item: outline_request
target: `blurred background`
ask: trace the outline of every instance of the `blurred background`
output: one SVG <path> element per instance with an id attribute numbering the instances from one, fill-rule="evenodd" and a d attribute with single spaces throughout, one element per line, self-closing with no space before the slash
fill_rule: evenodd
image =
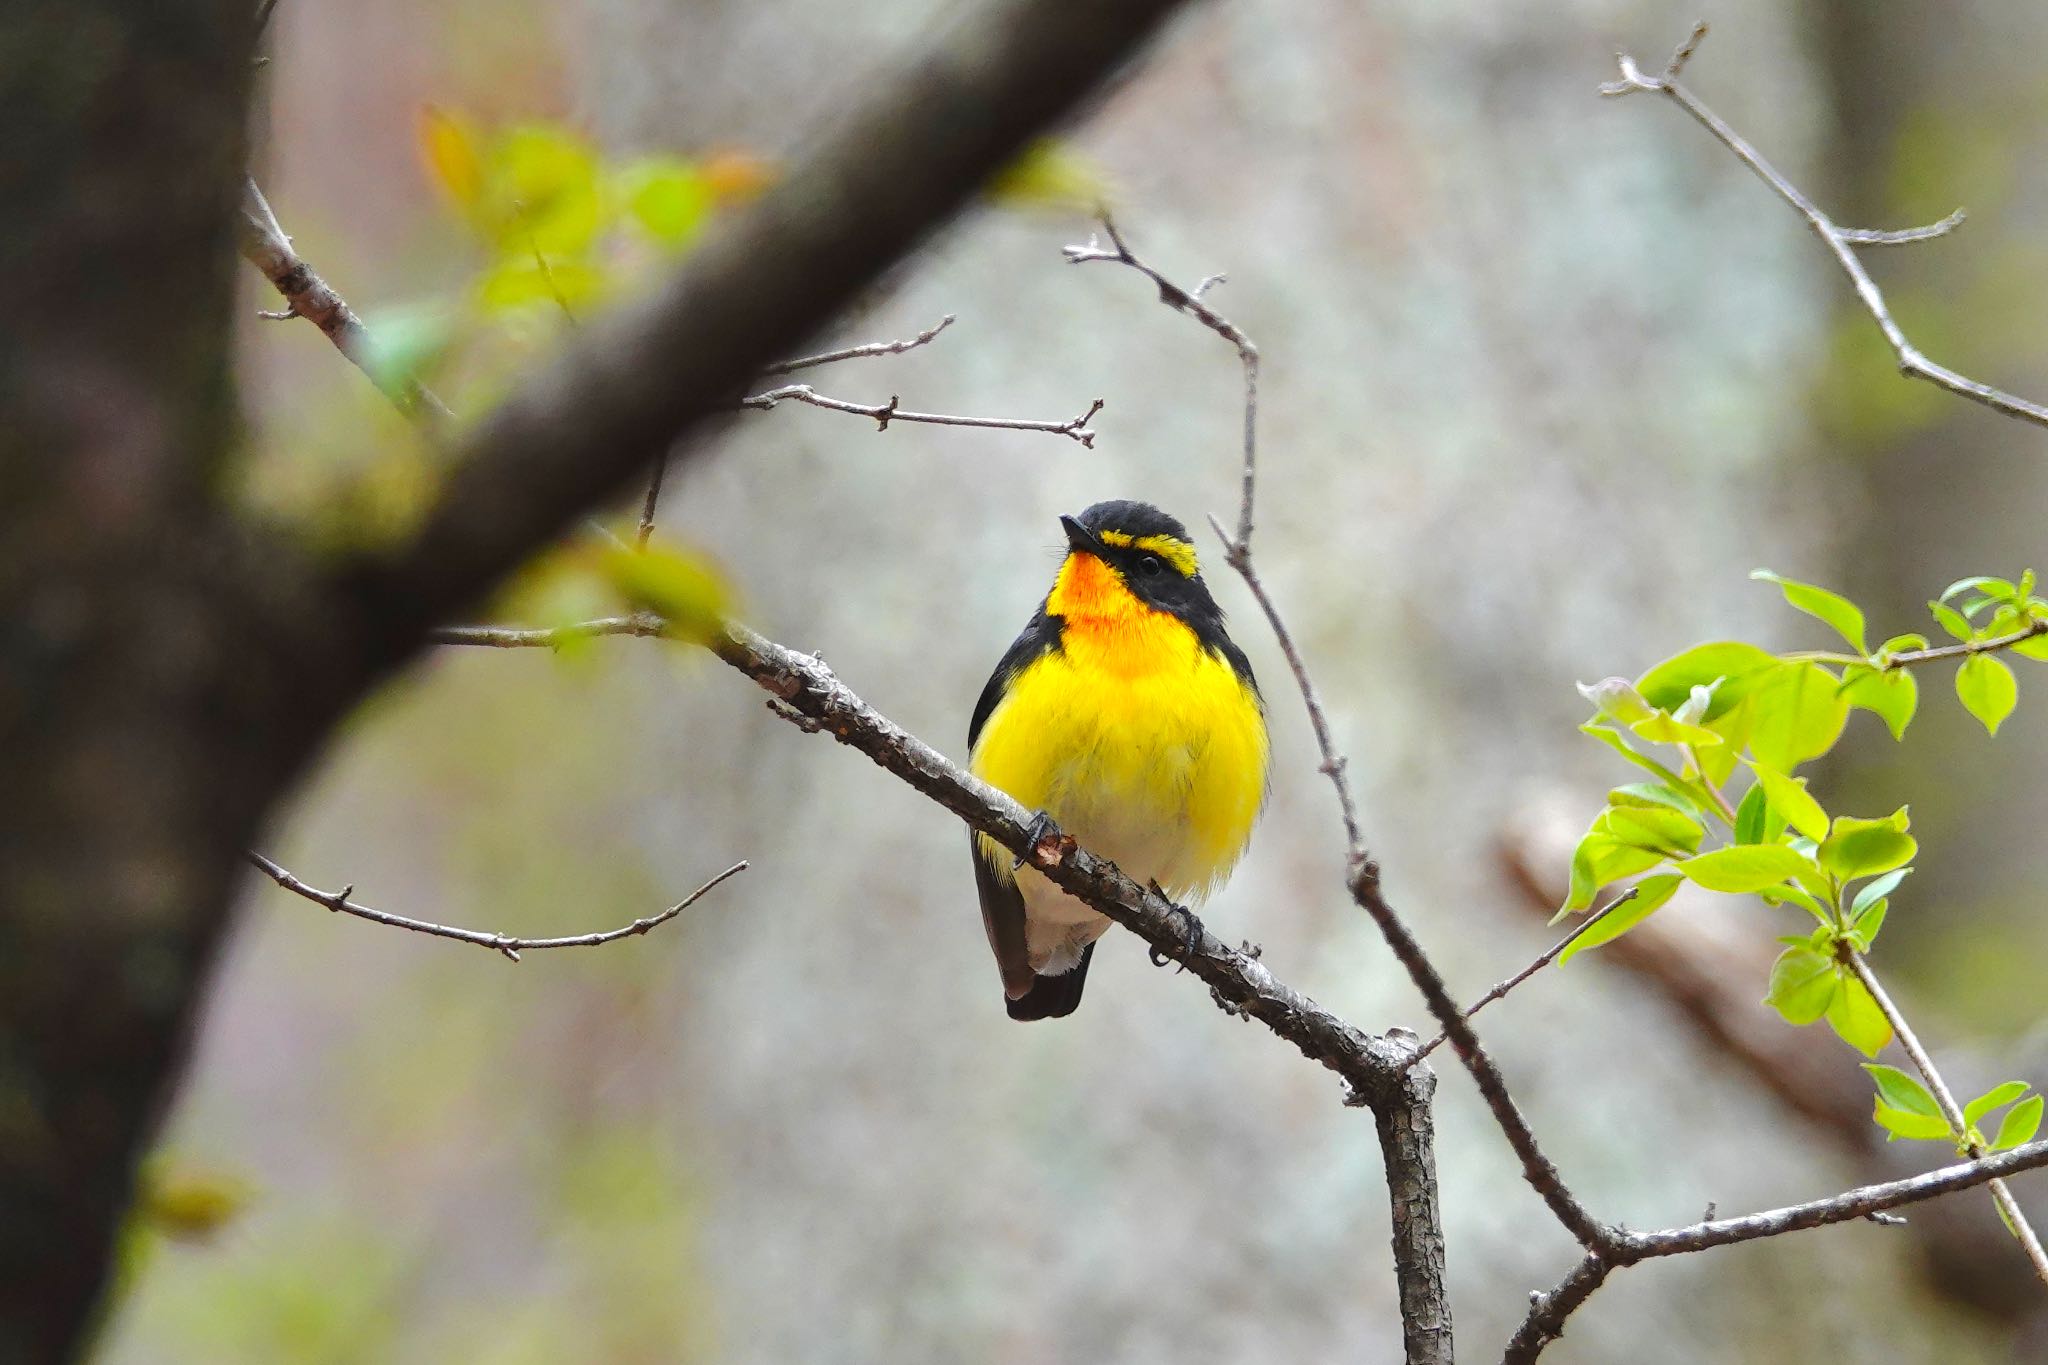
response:
<path id="1" fill-rule="evenodd" d="M 1074 1018 L 1025 1028 L 1005 1019 L 958 825 L 862 758 L 769 716 L 756 689 L 690 648 L 614 639 L 577 654 L 444 650 L 358 715 L 267 850 L 305 878 L 405 914 L 528 935 L 607 929 L 659 909 L 741 856 L 754 867 L 652 936 L 522 961 L 338 918 L 253 879 L 160 1160 L 167 1179 L 229 1192 L 231 1214 L 202 1238 L 138 1231 L 106 1361 L 1089 1361 L 1399 1359 L 1384 1190 L 1370 1116 L 1341 1106 L 1337 1082 L 1111 933 Z M 1844 222 L 1893 228 L 1969 207 L 1971 223 L 1948 241 L 1871 257 L 1905 327 L 1934 358 L 2038 399 L 2048 392 L 2048 185 L 2040 7 L 1583 1 L 1528 10 L 1427 0 L 1231 0 L 1196 6 L 1073 136 L 1067 152 L 1102 178 L 1138 251 L 1183 281 L 1229 272 L 1214 299 L 1265 353 L 1259 560 L 1318 673 L 1393 895 L 1459 992 L 1472 997 L 1540 951 L 1571 843 L 1619 769 L 1585 738 L 1574 681 L 1635 672 L 1692 641 L 1823 642 L 1747 572 L 1760 564 L 1843 589 L 1872 612 L 1874 637 L 1927 627 L 1923 602 L 1957 576 L 2039 567 L 2040 434 L 1903 380 L 1818 244 L 1727 153 L 1659 100 L 1595 98 L 1619 45 L 1659 63 L 1701 9 L 1714 25 L 1691 84 Z M 1062 263 L 1087 218 L 1040 202 L 976 210 L 868 301 L 832 341 L 901 338 L 958 315 L 934 345 L 809 375 L 827 394 L 932 410 L 1064 420 L 1104 397 L 1094 450 L 1048 435 L 894 426 L 799 407 L 744 414 L 664 495 L 663 531 L 720 563 L 756 628 L 824 658 L 876 707 L 956 757 L 983 678 L 1050 581 L 1061 514 L 1108 496 L 1145 497 L 1193 524 L 1235 508 L 1239 379 L 1231 352 L 1117 268 Z M 475 249 L 421 164 L 421 107 L 566 124 L 614 154 L 735 152 L 771 165 L 941 22 L 933 0 L 284 0 L 275 13 L 259 176 L 302 253 L 378 328 L 476 273 Z M 1942 1159 L 1937 1147 L 1879 1152 L 1855 1055 L 1821 1031 L 1793 1032 L 1756 1005 L 1779 919 L 1727 897 L 1661 911 L 1665 965 L 1607 948 L 1537 977 L 1482 1022 L 1551 1155 L 1599 1213 L 1641 1228 L 1808 1198 Z M 2038 1008 L 2048 932 L 2034 886 L 2048 712 L 2024 671 L 2020 709 L 1994 743 L 1955 705 L 1946 672 L 1924 676 L 1922 719 L 1897 746 L 1866 713 L 1817 783 L 1835 808 L 1876 814 L 1910 799 L 1923 853 L 1876 958 L 1959 1087 L 2048 1076 Z M 2025 1359 L 2035 1299 L 1984 1198 L 1888 1230 L 1862 1223 L 1646 1266 L 1614 1280 L 1551 1352 L 1561 1362 Z M 1428 1028 L 1409 984 L 1340 888 L 1341 832 L 1283 663 L 1237 581 L 1210 574 L 1272 702 L 1273 799 L 1246 863 L 1204 916 L 1217 933 L 1259 941 L 1277 975 L 1364 1026 Z M 314 328 L 255 321 L 269 291 L 251 271 L 244 373 L 254 497 L 400 484 L 418 446 Z M 1448 1057 L 1437 1114 L 1452 1293 L 1465 1352 L 1485 1360 L 1574 1256 Z M 1718 1007 L 1675 985 L 1690 965 L 1726 987 Z"/>

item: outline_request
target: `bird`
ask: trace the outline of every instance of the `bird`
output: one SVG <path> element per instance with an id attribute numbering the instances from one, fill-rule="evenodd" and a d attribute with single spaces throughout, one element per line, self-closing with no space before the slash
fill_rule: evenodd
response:
<path id="1" fill-rule="evenodd" d="M 1052 585 L 1036 612 L 995 667 L 975 707 L 969 727 L 970 770 L 1141 884 L 1148 883 L 1179 905 L 1197 902 L 1219 887 L 1240 860 L 1265 801 L 1269 784 L 1269 746 L 1263 702 L 1248 659 L 1226 634 L 1224 615 L 1202 579 L 1195 547 L 1181 521 L 1145 502 L 1114 499 L 1061 518 L 1066 550 Z M 1028 1021 L 1068 1016 L 1078 1007 L 1094 945 L 1111 922 L 979 832 L 969 834 L 986 936 L 997 962 L 1009 1018 Z"/>

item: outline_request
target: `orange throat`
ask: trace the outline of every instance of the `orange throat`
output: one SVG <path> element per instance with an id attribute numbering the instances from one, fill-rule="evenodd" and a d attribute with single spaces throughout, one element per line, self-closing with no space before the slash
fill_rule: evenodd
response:
<path id="1" fill-rule="evenodd" d="M 1147 605 L 1131 592 L 1118 573 L 1093 554 L 1072 553 L 1066 557 L 1046 602 L 1047 613 L 1063 618 L 1062 647 L 1076 661 L 1126 675 L 1152 672 L 1170 663 L 1187 659 L 1194 633 L 1176 617 Z"/>

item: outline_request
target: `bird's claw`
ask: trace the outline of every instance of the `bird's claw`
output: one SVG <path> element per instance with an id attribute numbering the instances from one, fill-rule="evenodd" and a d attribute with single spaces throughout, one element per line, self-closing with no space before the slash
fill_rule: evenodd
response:
<path id="1" fill-rule="evenodd" d="M 1187 931 L 1176 971 L 1183 971 L 1198 951 L 1203 931 L 1201 924 L 1191 910 L 1172 901 L 1155 879 L 1148 884 L 1150 891 L 1168 903 L 1183 919 Z M 1148 957 L 1153 966 L 1162 966 L 1175 959 L 1155 945 L 1148 948 Z"/>
<path id="2" fill-rule="evenodd" d="M 1067 838 L 1046 811 L 1041 810 L 1035 813 L 1026 831 L 1028 843 L 1031 852 L 1017 857 L 1012 866 L 1013 872 L 1032 860 L 1038 849 L 1049 841 L 1055 842 Z"/>

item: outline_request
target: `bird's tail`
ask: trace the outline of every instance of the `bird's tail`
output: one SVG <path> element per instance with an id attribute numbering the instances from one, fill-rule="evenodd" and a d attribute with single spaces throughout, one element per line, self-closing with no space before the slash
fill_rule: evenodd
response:
<path id="1" fill-rule="evenodd" d="M 1080 1002 L 1090 960 L 1095 945 L 1091 943 L 1084 949 L 1079 961 L 1070 971 L 1056 975 L 1038 975 L 1030 988 L 1021 998 L 1005 1000 L 1010 1019 L 1025 1021 L 1064 1017 L 1072 1013 Z"/>

